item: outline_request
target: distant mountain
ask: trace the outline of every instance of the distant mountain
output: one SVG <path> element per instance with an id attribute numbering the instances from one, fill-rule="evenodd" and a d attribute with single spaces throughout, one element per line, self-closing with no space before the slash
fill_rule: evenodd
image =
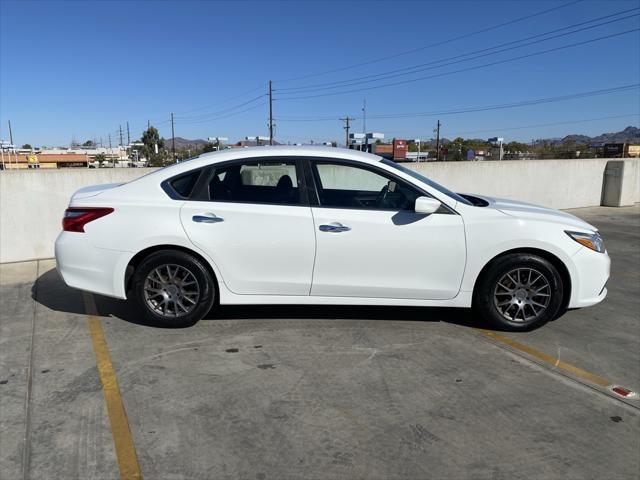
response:
<path id="1" fill-rule="evenodd" d="M 175 146 L 176 150 L 180 150 L 192 148 L 196 147 L 201 148 L 208 143 L 206 140 L 200 139 L 196 139 L 192 140 L 179 137 L 175 137 Z M 172 149 L 172 139 L 170 138 L 165 140 L 165 144 L 167 148 Z"/>
<path id="2" fill-rule="evenodd" d="M 621 142 L 632 143 L 636 143 L 640 142 L 640 128 L 630 126 L 619 132 L 613 133 L 605 133 L 599 136 L 591 138 L 591 141 L 594 142 L 623 143 Z"/>
<path id="3" fill-rule="evenodd" d="M 593 137 L 576 134 L 566 136 L 561 139 L 555 140 L 554 143 L 564 144 L 569 143 L 585 144 L 592 143 L 640 143 L 640 128 L 629 126 L 623 130 L 618 132 L 606 133 Z"/>

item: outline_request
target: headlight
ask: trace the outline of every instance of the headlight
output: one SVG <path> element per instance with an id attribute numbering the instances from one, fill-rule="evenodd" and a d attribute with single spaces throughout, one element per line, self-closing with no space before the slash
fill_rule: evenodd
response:
<path id="1" fill-rule="evenodd" d="M 601 237 L 598 232 L 590 233 L 586 233 L 570 231 L 565 231 L 565 233 L 577 242 L 590 249 L 603 254 L 605 250 L 603 241 Z"/>

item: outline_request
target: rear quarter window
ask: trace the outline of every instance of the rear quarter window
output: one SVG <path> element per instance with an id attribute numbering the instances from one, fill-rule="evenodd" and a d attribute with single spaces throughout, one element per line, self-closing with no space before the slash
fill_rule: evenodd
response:
<path id="1" fill-rule="evenodd" d="M 193 192 L 194 188 L 201 173 L 201 168 L 175 177 L 164 182 L 163 182 L 162 186 L 165 191 L 171 198 L 178 199 L 188 199 Z"/>

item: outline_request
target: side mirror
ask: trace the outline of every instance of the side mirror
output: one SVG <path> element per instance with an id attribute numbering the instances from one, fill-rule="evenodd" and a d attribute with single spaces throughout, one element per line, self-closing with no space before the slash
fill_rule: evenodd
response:
<path id="1" fill-rule="evenodd" d="M 422 196 L 415 199 L 415 212 L 422 214 L 429 214 L 433 213 L 439 209 L 441 205 L 441 202 L 431 197 Z"/>

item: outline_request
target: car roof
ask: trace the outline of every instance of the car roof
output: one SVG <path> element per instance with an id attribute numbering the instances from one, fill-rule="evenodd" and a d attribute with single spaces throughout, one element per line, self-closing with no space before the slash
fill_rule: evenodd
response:
<path id="1" fill-rule="evenodd" d="M 216 152 L 205 153 L 197 157 L 156 170 L 124 184 L 122 188 L 135 190 L 145 185 L 155 185 L 159 187 L 160 183 L 169 178 L 200 168 L 222 162 L 246 159 L 256 159 L 262 157 L 313 157 L 328 158 L 338 160 L 353 160 L 375 165 L 381 161 L 381 157 L 360 151 L 341 148 L 322 146 L 279 146 L 242 147 L 226 149 Z"/>
<path id="2" fill-rule="evenodd" d="M 353 160 L 372 165 L 380 164 L 383 158 L 379 156 L 356 150 L 323 146 L 279 146 L 270 146 L 233 148 L 202 154 L 198 157 L 162 168 L 124 184 L 120 188 L 133 193 L 141 187 L 152 186 L 161 191 L 160 184 L 165 180 L 187 172 L 218 163 L 229 161 L 274 157 L 311 157 L 326 158 L 334 160 Z M 450 206 L 455 206 L 455 200 L 440 192 L 433 192 L 434 187 L 417 180 L 434 196 Z M 415 183 L 416 179 L 401 171 L 392 172 L 411 183 Z M 383 169 L 388 170 L 392 168 L 385 165 Z"/>
<path id="3" fill-rule="evenodd" d="M 247 158 L 272 157 L 322 157 L 335 159 L 354 160 L 369 163 L 377 163 L 381 161 L 381 157 L 360 151 L 341 148 L 321 146 L 262 146 L 258 147 L 243 147 L 227 149 L 215 152 L 205 153 L 192 159 L 169 166 L 155 172 L 167 178 L 196 168 L 225 161 L 240 160 Z"/>
<path id="4" fill-rule="evenodd" d="M 372 154 L 356 150 L 326 146 L 298 146 L 276 145 L 274 146 L 239 147 L 221 150 L 220 151 L 201 154 L 197 159 L 211 158 L 228 154 L 238 158 L 243 158 L 257 156 L 270 156 L 274 155 L 293 156 L 328 156 L 342 158 L 350 158 L 367 159 L 371 161 L 380 161 L 380 157 Z"/>

